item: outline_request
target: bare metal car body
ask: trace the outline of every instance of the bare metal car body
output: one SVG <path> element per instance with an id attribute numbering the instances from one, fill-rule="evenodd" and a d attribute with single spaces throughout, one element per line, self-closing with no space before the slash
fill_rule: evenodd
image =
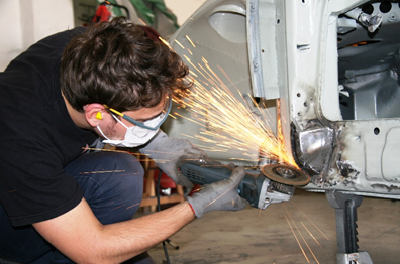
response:
<path id="1" fill-rule="evenodd" d="M 308 0 L 293 0 L 289 1 L 275 0 L 213 0 L 205 2 L 177 32 L 170 41 L 171 46 L 181 55 L 190 55 L 183 47 L 191 42 L 195 43 L 195 52 L 190 52 L 191 61 L 200 61 L 205 57 L 211 66 L 223 68 L 230 80 L 229 88 L 267 102 L 269 114 L 277 117 L 269 124 L 277 131 L 277 120 L 282 120 L 281 132 L 287 149 L 292 152 L 298 166 L 312 177 L 310 183 L 302 188 L 312 191 L 327 191 L 329 204 L 336 204 L 335 198 L 329 196 L 334 190 L 344 194 L 381 197 L 398 199 L 400 194 L 400 92 L 399 85 L 400 51 L 400 5 L 398 1 L 333 0 L 328 1 Z M 183 119 L 168 122 L 166 129 L 171 136 L 184 138 L 183 134 L 198 133 L 200 125 Z M 235 163 L 243 165 L 254 165 L 259 163 L 257 152 L 260 146 L 249 146 L 248 152 L 253 152 L 255 159 L 243 161 L 240 153 L 207 153 L 213 158 L 226 161 L 233 156 L 237 158 Z M 338 258 L 338 264 L 349 260 Z M 206 144 L 193 139 L 194 143 Z M 278 110 L 277 99 L 280 105 Z"/>
<path id="2" fill-rule="evenodd" d="M 239 91 L 270 102 L 270 111 L 277 115 L 275 99 L 281 100 L 280 118 L 286 121 L 282 127 L 287 149 L 292 151 L 300 168 L 312 176 L 312 180 L 305 188 L 312 190 L 336 189 L 369 196 L 397 198 L 400 193 L 400 164 L 397 160 L 400 153 L 400 100 L 398 72 L 400 63 L 399 54 L 400 34 L 396 33 L 400 25 L 400 10 L 398 2 L 342 1 L 313 1 L 309 0 L 287 1 L 208 1 L 186 22 L 170 41 L 173 48 L 180 54 L 187 52 L 176 43 L 188 43 L 187 36 L 196 44 L 196 53 L 190 56 L 194 62 L 205 57 L 211 65 L 221 66 Z M 369 32 L 365 25 L 353 18 L 346 16 L 346 13 L 357 8 L 363 9 L 373 14 L 379 13 L 383 20 L 375 32 Z M 181 131 L 196 133 L 199 128 L 188 120 L 171 121 L 167 130 L 174 136 L 182 138 Z M 209 153 L 211 157 L 223 160 L 230 155 Z M 276 127 L 276 122 L 270 125 Z"/>

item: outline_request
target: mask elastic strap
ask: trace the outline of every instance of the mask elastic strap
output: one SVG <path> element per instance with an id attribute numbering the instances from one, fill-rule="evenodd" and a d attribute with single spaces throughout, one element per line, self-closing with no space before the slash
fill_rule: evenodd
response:
<path id="1" fill-rule="evenodd" d="M 106 135 L 105 137 L 105 135 L 102 131 L 98 125 L 97 128 L 101 134 L 105 139 L 110 140 Z"/>
<path id="2" fill-rule="evenodd" d="M 118 122 L 128 130 L 128 127 L 122 122 L 113 114 L 111 112 L 111 116 Z"/>

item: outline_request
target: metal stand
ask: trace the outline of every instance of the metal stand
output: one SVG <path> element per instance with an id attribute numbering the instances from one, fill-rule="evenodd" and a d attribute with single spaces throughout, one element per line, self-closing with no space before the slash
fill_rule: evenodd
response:
<path id="1" fill-rule="evenodd" d="M 363 200 L 363 196 L 348 194 L 331 190 L 327 190 L 326 193 L 327 200 L 331 207 L 335 209 L 336 230 L 337 244 L 337 264 L 350 264 L 352 263 L 373 264 L 372 260 L 367 252 L 358 252 L 357 223 L 357 209 L 361 204 Z"/>

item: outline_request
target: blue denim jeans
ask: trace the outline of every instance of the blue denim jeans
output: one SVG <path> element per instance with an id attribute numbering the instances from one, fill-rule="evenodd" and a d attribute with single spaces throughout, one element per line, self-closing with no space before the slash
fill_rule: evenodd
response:
<path id="1" fill-rule="evenodd" d="M 100 151 L 82 155 L 67 165 L 65 169 L 67 173 L 74 175 L 78 183 L 83 190 L 85 198 L 98 220 L 105 225 L 125 221 L 131 219 L 137 210 L 141 201 L 143 186 L 143 168 L 137 159 L 132 155 L 126 153 L 114 152 L 104 152 Z M 49 263 L 74 263 L 66 257 L 43 239 L 32 226 L 22 227 L 13 227 L 10 223 L 6 214 L 0 203 L 0 257 L 6 259 L 23 263 L 32 263 L 36 264 Z M 150 256 L 145 253 L 126 263 L 154 263 Z"/>

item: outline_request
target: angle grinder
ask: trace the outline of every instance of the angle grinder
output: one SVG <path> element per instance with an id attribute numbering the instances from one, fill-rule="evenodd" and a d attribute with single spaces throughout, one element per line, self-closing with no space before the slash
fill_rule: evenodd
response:
<path id="1" fill-rule="evenodd" d="M 269 164 L 262 167 L 261 171 L 254 169 L 246 169 L 246 174 L 242 181 L 238 184 L 238 191 L 239 195 L 247 200 L 252 207 L 265 210 L 269 205 L 286 201 L 289 201 L 294 194 L 295 186 L 301 186 L 305 185 L 309 182 L 310 178 L 309 176 L 300 170 L 292 166 L 281 164 Z M 180 170 L 188 179 L 194 183 L 202 185 L 219 181 L 224 180 L 229 178 L 233 169 L 230 166 L 222 165 L 215 166 L 199 165 L 191 163 L 186 163 L 180 166 Z"/>

